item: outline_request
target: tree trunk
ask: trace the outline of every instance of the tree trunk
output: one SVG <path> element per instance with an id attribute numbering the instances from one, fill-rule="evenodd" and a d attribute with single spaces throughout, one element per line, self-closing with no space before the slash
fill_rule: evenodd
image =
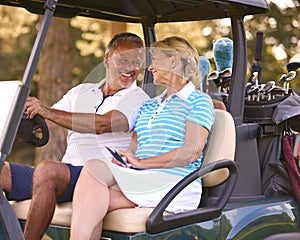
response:
<path id="1" fill-rule="evenodd" d="M 38 90 L 38 97 L 46 106 L 51 106 L 63 96 L 72 85 L 71 53 L 70 25 L 68 19 L 53 18 L 49 29 L 47 35 L 40 58 L 38 68 L 39 73 Z M 36 155 L 36 164 L 45 159 L 61 160 L 66 148 L 66 130 L 60 127 L 50 133 L 50 142 L 45 147 L 37 148 Z"/>

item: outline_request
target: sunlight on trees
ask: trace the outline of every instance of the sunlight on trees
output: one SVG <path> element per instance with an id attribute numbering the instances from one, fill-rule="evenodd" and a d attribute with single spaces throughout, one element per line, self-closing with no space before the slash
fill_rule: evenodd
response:
<path id="1" fill-rule="evenodd" d="M 254 58 L 255 44 L 255 35 L 258 30 L 264 32 L 264 46 L 263 50 L 264 76 L 268 79 L 273 78 L 277 78 L 282 72 L 287 63 L 293 60 L 300 61 L 300 27 L 299 0 L 267 0 L 270 4 L 271 10 L 269 14 L 245 17 L 246 35 L 248 43 L 249 65 Z M 195 45 L 201 55 L 208 57 L 212 65 L 212 70 L 214 70 L 214 63 L 212 49 L 212 41 L 222 37 L 227 37 L 231 38 L 230 18 L 211 21 L 187 22 L 183 25 L 180 23 L 160 23 L 156 25 L 157 40 L 172 35 L 177 35 L 185 37 Z M 86 61 L 86 65 L 90 60 L 86 59 L 93 57 L 92 63 L 103 57 L 106 46 L 110 39 L 110 26 L 107 21 L 87 18 L 83 17 L 76 17 L 71 20 L 71 25 L 76 34 L 72 37 L 73 45 L 75 46 L 82 61 Z M 15 48 L 15 44 L 25 44 L 21 41 L 18 42 L 13 40 L 24 34 L 31 34 L 33 27 L 36 23 L 37 15 L 31 14 L 22 9 L 15 8 L 12 12 L 10 7 L 0 7 L 0 55 L 4 52 L 12 52 Z M 142 27 L 138 24 L 127 24 L 127 30 L 136 33 L 142 37 Z M 83 74 L 79 66 L 74 66 L 74 75 L 77 71 Z M 279 66 L 274 70 L 276 65 Z"/>
<path id="2" fill-rule="evenodd" d="M 267 2 L 272 2 L 276 4 L 278 7 L 283 9 L 284 8 L 292 8 L 296 6 L 297 6 L 297 2 L 292 0 L 283 0 L 285 1 L 279 0 L 270 0 Z"/>
<path id="3" fill-rule="evenodd" d="M 110 39 L 110 37 L 108 33 L 107 25 L 105 21 L 103 21 L 81 17 L 76 17 L 71 20 L 71 25 L 72 27 L 80 29 L 82 33 L 80 39 L 76 40 L 75 44 L 77 48 L 82 56 L 94 55 L 96 57 L 102 57 L 104 54 L 103 46 L 107 45 Z"/>
<path id="4" fill-rule="evenodd" d="M 289 62 L 296 61 L 300 61 L 300 31 L 299 27 L 300 21 L 300 15 L 299 10 L 300 8 L 299 1 L 294 1 L 289 1 L 270 1 L 270 12 L 265 15 L 257 15 L 250 18 L 252 19 L 247 19 L 245 25 L 247 32 L 249 60 L 253 59 L 255 46 L 255 32 L 260 31 L 264 32 L 264 36 L 263 57 L 262 61 L 263 67 L 263 81 L 278 80 L 282 74 L 287 72 L 286 66 Z M 291 84 L 295 91 L 300 93 L 300 81 L 293 81 Z M 299 73 L 297 77 L 298 79 L 300 74 Z M 277 7 L 281 5 L 281 8 Z"/>
<path id="5" fill-rule="evenodd" d="M 30 25 L 34 23 L 38 18 L 38 16 L 33 14 L 28 13 L 26 10 L 19 8 L 15 8 L 0 6 L 0 39 L 7 41 L 11 41 L 11 38 L 16 38 L 24 34 L 25 34 L 29 33 L 30 29 Z"/>
<path id="6" fill-rule="evenodd" d="M 25 61 L 27 61 L 32 44 L 32 38 L 36 32 L 34 31 L 35 25 L 37 22 L 38 16 L 30 13 L 23 9 L 17 9 L 12 7 L 4 6 L 0 6 L 0 70 L 1 80 L 21 79 L 24 71 L 25 65 Z"/>

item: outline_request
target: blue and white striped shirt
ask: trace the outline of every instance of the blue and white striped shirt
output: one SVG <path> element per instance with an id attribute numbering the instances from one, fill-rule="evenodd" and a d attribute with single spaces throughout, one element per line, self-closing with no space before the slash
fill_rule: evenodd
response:
<path id="1" fill-rule="evenodd" d="M 139 111 L 135 128 L 138 138 L 138 144 L 136 154 L 137 157 L 141 159 L 157 156 L 182 146 L 184 144 L 186 129 L 186 121 L 201 125 L 210 131 L 212 125 L 214 121 L 214 108 L 210 96 L 196 89 L 193 83 L 189 82 L 184 88 L 177 93 L 170 96 L 164 101 L 162 102 L 163 97 L 166 93 L 165 92 L 159 96 L 143 103 Z M 187 166 L 181 167 L 159 169 L 155 169 L 155 171 L 162 171 L 180 176 L 184 176 L 198 168 L 201 164 L 203 153 L 201 153 L 198 159 Z"/>

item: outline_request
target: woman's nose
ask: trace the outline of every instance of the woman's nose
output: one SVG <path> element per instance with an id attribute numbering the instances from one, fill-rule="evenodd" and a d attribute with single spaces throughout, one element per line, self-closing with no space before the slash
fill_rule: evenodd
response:
<path id="1" fill-rule="evenodd" d="M 151 63 L 148 68 L 148 71 L 152 71 L 153 69 L 153 64 Z"/>

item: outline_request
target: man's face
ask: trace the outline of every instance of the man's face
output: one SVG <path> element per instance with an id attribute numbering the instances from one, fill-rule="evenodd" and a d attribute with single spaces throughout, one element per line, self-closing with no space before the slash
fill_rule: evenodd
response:
<path id="1" fill-rule="evenodd" d="M 114 50 L 107 55 L 107 62 L 106 66 L 108 77 L 107 75 L 107 80 L 116 85 L 121 89 L 129 87 L 136 79 L 138 75 L 144 59 L 144 49 L 140 48 L 135 44 L 124 43 L 120 42 Z"/>

